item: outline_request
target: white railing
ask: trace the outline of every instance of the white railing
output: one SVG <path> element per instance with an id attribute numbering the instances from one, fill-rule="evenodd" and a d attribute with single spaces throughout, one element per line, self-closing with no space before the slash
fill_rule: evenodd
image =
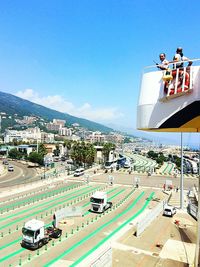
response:
<path id="1" fill-rule="evenodd" d="M 148 73 L 154 71 L 155 74 L 155 68 L 159 73 L 162 72 L 161 89 L 161 94 L 159 100 L 159 101 L 164 102 L 172 98 L 178 97 L 185 94 L 191 93 L 193 89 L 193 67 L 196 66 L 200 66 L 200 59 L 191 59 L 191 60 L 175 62 L 174 61 L 170 62 L 169 61 L 168 69 L 164 70 L 160 70 L 158 66 L 156 65 L 148 66 L 144 68 L 143 74 Z M 183 66 L 183 67 L 175 68 L 176 67 L 176 63 L 183 63 Z M 189 66 L 184 66 L 186 64 Z M 191 65 L 192 62 L 192 67 Z"/>
<path id="2" fill-rule="evenodd" d="M 180 96 L 187 93 L 192 92 L 193 86 L 193 76 L 192 67 L 185 67 L 183 68 L 179 68 L 172 70 L 168 71 L 169 73 L 169 80 L 165 80 L 164 79 L 162 88 L 163 92 L 163 95 L 160 101 L 163 101 Z M 167 72 L 167 71 L 164 71 L 163 74 L 163 80 L 165 76 L 166 78 Z"/>
<path id="3" fill-rule="evenodd" d="M 168 63 L 169 68 L 173 70 L 174 69 L 174 65 L 177 63 L 184 63 L 182 64 L 192 62 L 192 66 L 198 66 L 196 65 L 200 66 L 200 58 L 196 58 L 198 59 L 190 59 L 187 61 L 181 61 L 177 62 L 173 61 L 169 61 L 169 65 Z M 158 71 L 162 71 L 164 70 L 160 70 L 156 64 L 152 65 L 151 65 L 144 67 L 143 72 L 144 73 L 157 70 Z"/>

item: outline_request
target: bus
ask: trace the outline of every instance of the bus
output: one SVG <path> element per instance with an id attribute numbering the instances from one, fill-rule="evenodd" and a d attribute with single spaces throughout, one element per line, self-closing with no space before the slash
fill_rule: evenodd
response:
<path id="1" fill-rule="evenodd" d="M 108 169 L 112 169 L 110 168 L 116 169 L 116 168 L 118 169 L 122 167 L 124 167 L 125 164 L 127 159 L 123 155 L 119 154 L 119 157 L 116 159 L 112 161 L 106 161 L 105 164 L 105 168 Z"/>
<path id="2" fill-rule="evenodd" d="M 190 162 L 192 171 L 193 174 L 197 174 L 198 172 L 198 167 L 197 162 L 196 162 L 192 160 L 187 160 Z"/>
<path id="3" fill-rule="evenodd" d="M 124 166 L 126 162 L 126 157 L 122 156 L 118 158 L 117 161 L 117 165 L 120 167 L 124 167 Z"/>

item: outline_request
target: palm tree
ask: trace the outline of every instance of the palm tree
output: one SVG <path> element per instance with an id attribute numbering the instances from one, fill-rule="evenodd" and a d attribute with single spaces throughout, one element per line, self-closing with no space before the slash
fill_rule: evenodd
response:
<path id="1" fill-rule="evenodd" d="M 92 163 L 94 163 L 95 156 L 96 152 L 96 150 L 93 144 L 87 144 L 86 147 L 86 156 L 85 161 L 88 165 L 92 165 Z"/>
<path id="2" fill-rule="evenodd" d="M 85 142 L 80 142 L 82 143 L 75 142 L 72 148 L 71 155 L 71 157 L 76 164 L 80 166 L 83 164 L 84 164 L 84 168 L 86 164 L 89 165 L 91 165 L 94 161 L 96 151 L 93 145 L 88 143 L 87 145 Z"/>
<path id="3" fill-rule="evenodd" d="M 76 164 L 80 166 L 81 164 L 81 148 L 79 143 L 78 142 L 74 142 L 71 153 L 71 157 L 75 163 Z"/>
<path id="4" fill-rule="evenodd" d="M 73 141 L 71 140 L 65 140 L 63 146 L 67 148 L 67 150 L 66 154 L 67 158 L 69 158 L 71 149 L 72 149 Z"/>

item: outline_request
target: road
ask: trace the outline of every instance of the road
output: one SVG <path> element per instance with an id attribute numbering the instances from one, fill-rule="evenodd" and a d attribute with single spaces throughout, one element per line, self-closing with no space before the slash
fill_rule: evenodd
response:
<path id="1" fill-rule="evenodd" d="M 2 199 L 0 207 L 1 212 L 0 227 L 1 234 L 0 245 L 0 265 L 5 266 L 15 266 L 22 261 L 23 265 L 27 267 L 31 265 L 36 267 L 53 265 L 58 266 L 77 266 L 83 259 L 87 261 L 87 257 L 98 251 L 102 244 L 109 242 L 115 235 L 120 233 L 121 230 L 126 229 L 125 235 L 124 233 L 119 240 L 115 238 L 113 245 L 113 266 L 116 267 L 124 266 L 151 267 L 158 263 L 162 266 L 183 266 L 183 260 L 178 257 L 180 253 L 176 252 L 173 259 L 167 252 L 169 250 L 164 248 L 162 250 L 156 246 L 157 242 L 168 245 L 169 241 L 173 242 L 173 246 L 178 242 L 186 242 L 190 239 L 192 246 L 195 241 L 195 222 L 188 216 L 186 222 L 188 226 L 186 230 L 177 228 L 173 218 L 163 217 L 161 213 L 156 220 L 144 233 L 141 238 L 137 238 L 133 234 L 135 230 L 133 220 L 146 215 L 159 203 L 155 200 L 151 200 L 150 196 L 155 196 L 159 201 L 164 200 L 168 197 L 160 188 L 167 177 L 153 176 L 149 177 L 141 175 L 124 173 L 105 173 L 100 170 L 95 174 L 89 170 L 90 184 L 84 183 L 84 176 L 78 177 L 68 176 L 64 176 L 66 180 L 60 180 L 60 185 L 56 177 L 51 183 L 47 184 L 48 179 L 44 180 L 40 180 L 40 187 L 33 189 L 30 185 L 26 192 L 22 192 L 16 191 L 18 195 Z M 58 240 L 52 240 L 49 244 L 34 252 L 21 248 L 20 244 L 21 240 L 21 229 L 25 221 L 35 218 L 42 220 L 47 224 L 51 223 L 52 219 L 52 215 L 57 209 L 67 205 L 68 207 L 77 205 L 82 207 L 84 212 L 84 217 L 79 217 L 67 218 L 66 223 L 59 225 L 63 230 L 62 238 Z M 113 208 L 102 214 L 89 213 L 90 198 L 91 194 L 97 190 L 107 191 L 109 200 L 113 201 Z M 140 185 L 138 189 L 133 188 L 134 176 L 140 177 Z M 108 179 L 110 174 L 114 177 L 114 181 L 113 186 L 108 186 Z M 185 179 L 188 187 L 193 185 L 196 180 L 192 179 Z M 20 165 L 16 164 L 16 173 L 19 177 L 21 172 Z M 169 265 L 165 265 L 166 263 L 165 255 L 171 259 Z M 182 212 L 176 216 L 178 220 L 182 220 Z M 174 183 L 179 183 L 179 178 L 175 178 Z M 163 258 L 159 256 L 160 252 L 165 253 Z M 11 179 L 8 183 L 12 183 Z M 144 189 L 142 185 L 146 186 Z"/>
<path id="2" fill-rule="evenodd" d="M 99 170 L 97 174 L 95 175 L 91 172 L 89 172 L 90 177 L 90 181 L 97 182 L 108 182 L 109 178 L 110 175 L 114 177 L 114 183 L 118 184 L 131 185 L 135 185 L 135 177 L 139 178 L 139 185 L 144 186 L 151 187 L 162 188 L 166 180 L 172 180 L 174 187 L 180 186 L 180 177 L 175 178 L 173 177 L 167 176 L 155 175 L 149 176 L 135 173 L 129 174 L 128 172 L 120 173 L 122 172 L 104 173 L 103 171 Z M 194 183 L 197 187 L 198 183 L 198 179 L 196 178 L 184 178 L 184 189 L 187 190 L 191 189 L 194 185 Z"/>
<path id="3" fill-rule="evenodd" d="M 12 186 L 26 183 L 36 180 L 37 174 L 38 176 L 37 169 L 35 168 L 28 168 L 27 165 L 25 165 L 16 161 L 9 161 L 9 164 L 14 166 L 14 170 L 13 172 L 9 172 L 7 171 L 2 175 L 0 177 L 0 188 L 4 187 L 8 187 Z M 7 167 L 9 165 L 5 165 L 7 169 Z"/>

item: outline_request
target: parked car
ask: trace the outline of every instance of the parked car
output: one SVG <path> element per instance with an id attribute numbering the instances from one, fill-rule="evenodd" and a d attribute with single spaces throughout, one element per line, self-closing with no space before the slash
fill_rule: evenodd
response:
<path id="1" fill-rule="evenodd" d="M 14 167 L 11 165 L 8 166 L 8 171 L 11 171 L 9 172 L 14 171 Z"/>
<path id="2" fill-rule="evenodd" d="M 60 157 L 55 156 L 53 159 L 54 162 L 59 162 L 60 161 Z"/>
<path id="3" fill-rule="evenodd" d="M 66 160 L 67 164 L 73 164 L 73 160 L 72 159 L 68 159 Z"/>
<path id="4" fill-rule="evenodd" d="M 3 164 L 6 165 L 8 165 L 9 164 L 7 160 L 3 160 Z"/>
<path id="5" fill-rule="evenodd" d="M 174 214 L 176 214 L 176 208 L 173 206 L 167 204 L 165 205 L 164 206 L 163 211 L 163 215 L 173 217 Z"/>
<path id="6" fill-rule="evenodd" d="M 130 162 L 125 162 L 124 164 L 124 168 L 130 168 L 131 164 L 130 166 Z"/>
<path id="7" fill-rule="evenodd" d="M 65 161 L 66 159 L 65 155 L 64 157 L 63 155 L 61 158 L 61 161 Z"/>
<path id="8" fill-rule="evenodd" d="M 74 176 L 77 177 L 84 175 L 84 168 L 78 168 L 80 169 L 76 169 L 74 173 Z"/>

